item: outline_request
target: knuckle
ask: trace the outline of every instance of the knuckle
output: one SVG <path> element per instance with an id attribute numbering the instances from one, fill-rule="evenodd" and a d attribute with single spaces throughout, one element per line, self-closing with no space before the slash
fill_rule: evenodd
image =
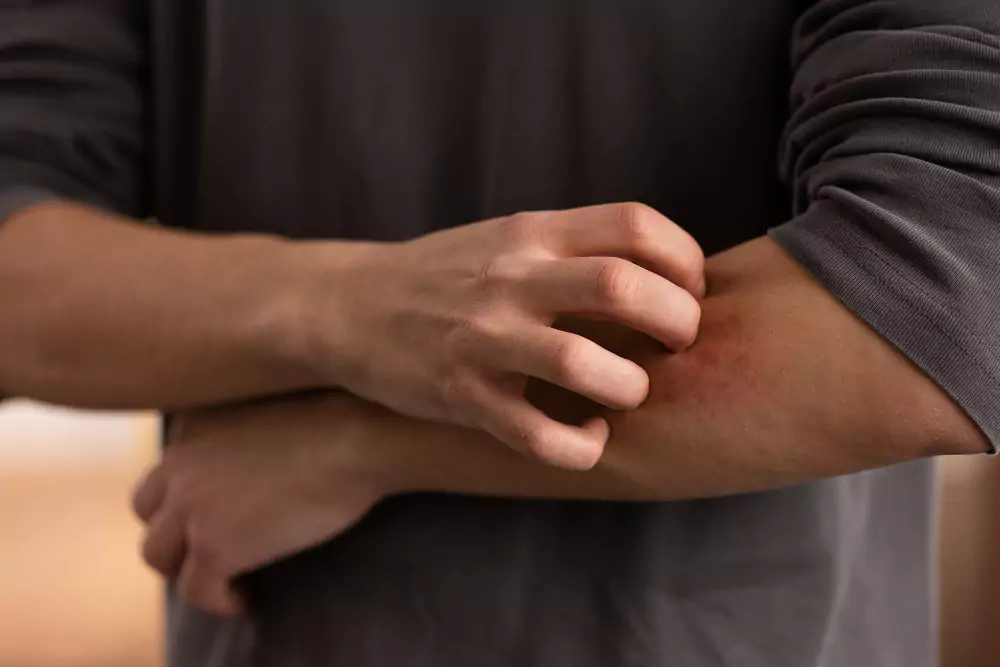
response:
<path id="1" fill-rule="evenodd" d="M 501 292 L 506 292 L 514 285 L 523 279 L 526 269 L 516 256 L 502 254 L 492 258 L 485 264 L 480 272 L 478 284 L 480 290 L 492 295 Z"/>
<path id="2" fill-rule="evenodd" d="M 518 433 L 518 438 L 524 451 L 532 455 L 543 459 L 551 453 L 552 445 L 552 439 L 548 429 L 539 424 L 520 429 Z"/>
<path id="3" fill-rule="evenodd" d="M 586 352 L 581 344 L 571 339 L 560 342 L 554 349 L 551 360 L 552 370 L 557 381 L 570 381 L 581 375 L 585 362 Z"/>
<path id="4" fill-rule="evenodd" d="M 472 373 L 468 368 L 460 367 L 447 376 L 442 386 L 442 400 L 445 406 L 449 408 L 454 418 L 458 419 L 460 413 L 464 411 L 470 399 L 470 392 L 473 382 Z"/>
<path id="5" fill-rule="evenodd" d="M 614 306 L 626 306 L 635 302 L 639 299 L 644 288 L 642 276 L 636 271 L 634 266 L 624 260 L 616 259 L 608 259 L 600 263 L 595 276 L 595 288 L 599 299 Z"/>
<path id="6" fill-rule="evenodd" d="M 480 291 L 488 292 L 492 291 L 501 280 L 502 272 L 503 268 L 498 257 L 494 257 L 485 263 L 480 272 L 478 277 L 477 286 Z"/>
<path id="7" fill-rule="evenodd" d="M 522 434 L 520 446 L 523 452 L 536 459 L 551 465 L 581 469 L 586 469 L 592 467 L 588 462 L 579 458 L 579 452 L 572 452 L 563 441 L 558 430 L 551 424 L 540 424 L 526 431 Z M 598 459 L 601 453 L 597 451 L 596 455 Z"/>
<path id="8" fill-rule="evenodd" d="M 516 247 L 532 245 L 537 241 L 538 231 L 538 215 L 530 212 L 522 212 L 508 216 L 502 220 L 502 228 L 504 235 L 509 242 Z"/>
<path id="9" fill-rule="evenodd" d="M 453 350 L 462 348 L 467 345 L 474 329 L 476 314 L 472 313 L 459 312 L 454 314 L 447 318 L 445 326 L 445 330 L 443 343 L 447 350 Z"/>
<path id="10" fill-rule="evenodd" d="M 444 374 L 449 373 L 466 361 L 475 358 L 477 350 L 481 347 L 483 333 L 486 326 L 484 322 L 486 315 L 483 307 L 478 307 L 471 312 L 463 312 L 454 315 L 449 323 L 442 340 L 444 356 L 442 368 Z"/>
<path id="11" fill-rule="evenodd" d="M 474 351 L 482 348 L 483 344 L 498 341 L 502 336 L 502 328 L 499 321 L 499 313 L 495 313 L 486 308 L 480 308 L 469 315 L 463 326 L 463 333 L 466 339 L 464 342 L 468 342 Z"/>
<path id="12" fill-rule="evenodd" d="M 463 392 L 462 387 L 462 372 L 455 372 L 446 377 L 443 382 L 441 392 L 444 403 L 451 406 L 456 405 Z"/>
<path id="13" fill-rule="evenodd" d="M 627 202 L 619 205 L 617 212 L 617 221 L 619 229 L 624 236 L 635 247 L 645 246 L 652 242 L 658 217 L 660 217 L 658 213 L 648 206 L 637 202 Z"/>

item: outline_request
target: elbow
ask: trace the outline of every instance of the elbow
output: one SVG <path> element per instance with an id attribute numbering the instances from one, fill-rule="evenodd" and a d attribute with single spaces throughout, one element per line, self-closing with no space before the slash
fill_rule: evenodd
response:
<path id="1" fill-rule="evenodd" d="M 953 414 L 946 414 L 939 417 L 940 423 L 929 429 L 929 456 L 962 456 L 995 453 L 995 447 L 986 434 L 968 414 L 956 405 L 949 412 Z"/>
<path id="2" fill-rule="evenodd" d="M 996 435 L 994 410 L 989 407 L 995 400 L 995 389 L 990 382 L 966 381 L 955 383 L 955 375 L 933 377 L 928 373 L 914 372 L 909 382 L 898 384 L 900 417 L 897 428 L 911 439 L 921 443 L 923 449 L 918 452 L 921 458 L 941 456 L 961 456 L 994 452 L 992 435 Z"/>

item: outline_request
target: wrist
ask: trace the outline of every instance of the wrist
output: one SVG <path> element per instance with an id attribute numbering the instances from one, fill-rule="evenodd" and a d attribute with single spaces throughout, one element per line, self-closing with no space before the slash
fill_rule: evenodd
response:
<path id="1" fill-rule="evenodd" d="M 315 270 L 309 260 L 308 243 L 267 236 L 249 236 L 242 239 L 243 243 L 256 245 L 257 263 L 253 284 L 247 285 L 245 291 L 250 299 L 246 306 L 247 317 L 241 318 L 246 337 L 267 362 L 281 369 L 282 374 L 294 377 L 294 389 L 310 389 L 328 386 L 327 374 L 308 349 L 308 291 L 311 287 Z"/>
<path id="2" fill-rule="evenodd" d="M 353 441 L 360 450 L 356 454 L 362 462 L 359 473 L 372 480 L 385 496 L 415 493 L 465 492 L 476 486 L 469 476 L 475 478 L 493 465 L 507 465 L 512 460 L 522 461 L 523 457 L 477 430 L 409 418 L 384 407 L 350 396 L 360 407 L 353 411 L 356 421 L 353 427 L 355 435 Z M 470 459 L 482 464 L 482 468 L 469 466 Z"/>
<path id="3" fill-rule="evenodd" d="M 331 470 L 348 468 L 352 479 L 359 480 L 381 498 L 416 491 L 415 477 L 419 468 L 413 465 L 410 440 L 399 437 L 400 424 L 410 421 L 387 409 L 345 392 L 327 393 L 322 411 L 331 424 L 328 433 L 335 434 L 328 446 L 323 448 L 323 462 L 316 467 L 322 471 L 322 478 L 329 479 Z"/>
<path id="4" fill-rule="evenodd" d="M 285 336 L 286 352 L 301 366 L 318 378 L 323 388 L 338 389 L 351 388 L 351 378 L 357 376 L 356 363 L 358 343 L 357 331 L 365 328 L 359 318 L 357 306 L 361 285 L 358 278 L 368 275 L 362 265 L 369 265 L 368 256 L 379 244 L 373 243 L 332 241 L 293 242 L 290 279 L 282 289 L 289 304 L 290 327 Z"/>

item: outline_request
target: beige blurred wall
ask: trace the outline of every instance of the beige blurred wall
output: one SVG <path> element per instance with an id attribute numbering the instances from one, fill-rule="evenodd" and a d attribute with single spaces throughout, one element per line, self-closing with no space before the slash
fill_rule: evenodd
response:
<path id="1" fill-rule="evenodd" d="M 0 406 L 0 606 L 0 667 L 156 667 L 162 664 L 160 632 L 160 584 L 138 558 L 139 527 L 128 511 L 131 486 L 155 455 L 156 420 L 147 415 L 83 414 L 20 402 L 6 402 Z"/>

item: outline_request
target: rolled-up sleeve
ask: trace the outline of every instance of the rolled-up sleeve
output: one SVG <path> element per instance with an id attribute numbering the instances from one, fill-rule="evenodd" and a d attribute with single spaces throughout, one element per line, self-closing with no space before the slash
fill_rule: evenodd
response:
<path id="1" fill-rule="evenodd" d="M 1000 2 L 996 0 L 819 0 L 797 21 L 793 44 L 792 112 L 782 143 L 782 172 L 795 193 L 795 217 L 769 234 L 839 299 L 934 379 L 978 424 L 995 448 L 1000 444 Z"/>
<path id="2" fill-rule="evenodd" d="M 144 140 L 144 103 L 147 75 L 145 3 L 134 0 L 0 0 L 0 224 L 21 207 L 50 199 L 70 199 L 137 216 L 144 214 L 145 161 Z"/>

